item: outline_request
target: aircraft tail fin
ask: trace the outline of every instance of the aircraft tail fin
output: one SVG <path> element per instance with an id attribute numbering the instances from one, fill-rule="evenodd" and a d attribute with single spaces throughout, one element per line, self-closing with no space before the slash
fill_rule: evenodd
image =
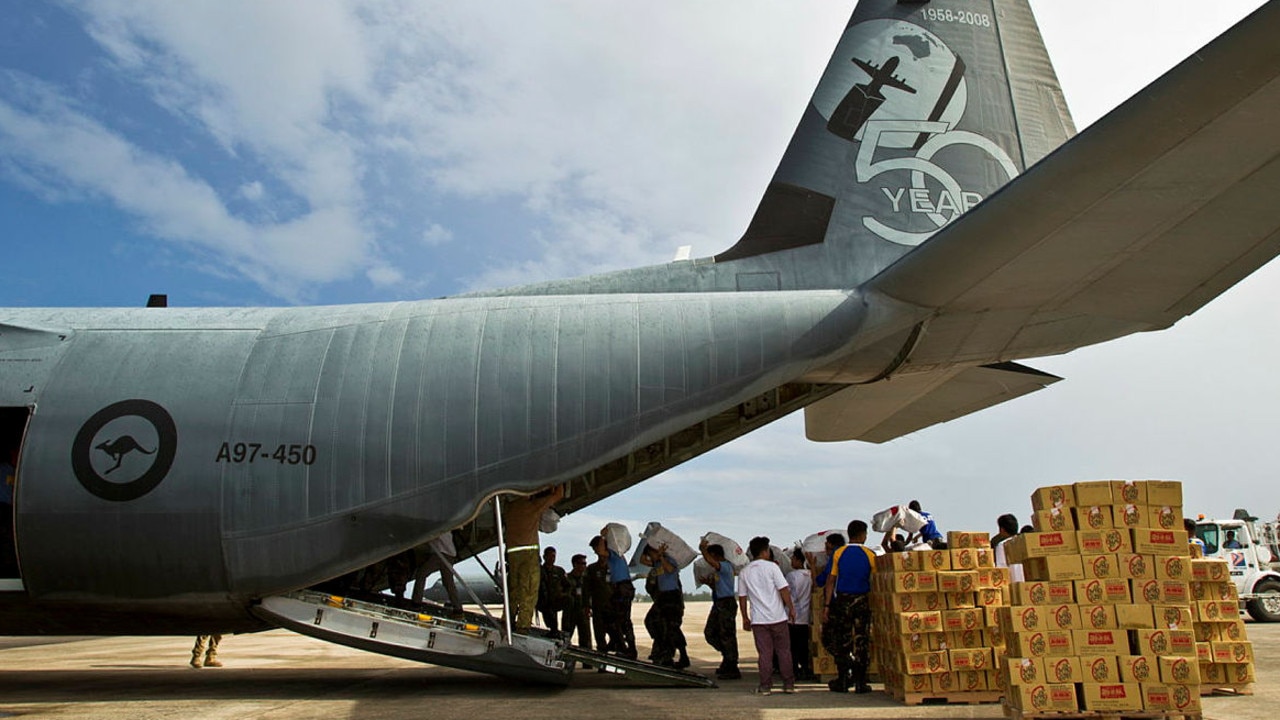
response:
<path id="1" fill-rule="evenodd" d="M 943 3 L 897 0 L 860 0 L 746 233 L 734 246 L 714 258 L 718 262 L 759 258 L 762 263 L 779 264 L 774 253 L 789 250 L 806 254 L 801 259 L 788 252 L 791 282 L 780 283 L 788 288 L 850 287 L 866 280 L 984 199 L 1073 135 L 1075 129 L 1027 0 L 959 0 Z"/>

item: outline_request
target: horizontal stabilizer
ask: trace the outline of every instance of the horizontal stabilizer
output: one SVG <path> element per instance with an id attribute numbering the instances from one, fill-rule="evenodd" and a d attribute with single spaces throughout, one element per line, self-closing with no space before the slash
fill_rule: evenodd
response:
<path id="1" fill-rule="evenodd" d="M 897 300 L 937 311 L 910 362 L 921 370 L 953 363 L 980 363 L 1056 354 L 1135 332 L 1165 328 L 1194 311 L 1273 258 L 1280 249 L 1280 214 L 1275 207 L 1280 165 L 1280 3 L 1269 3 L 870 281 L 868 287 Z"/>
<path id="2" fill-rule="evenodd" d="M 896 376 L 891 379 L 865 385 L 855 385 L 805 408 L 806 436 L 813 441 L 834 441 L 855 440 L 882 443 L 938 423 L 949 421 L 1044 388 L 1062 378 L 1013 363 L 951 369 L 943 372 Z"/>

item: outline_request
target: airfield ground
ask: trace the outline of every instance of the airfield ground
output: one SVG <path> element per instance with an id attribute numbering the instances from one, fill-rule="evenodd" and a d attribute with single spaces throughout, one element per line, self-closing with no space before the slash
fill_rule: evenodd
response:
<path id="1" fill-rule="evenodd" d="M 532 687 L 482 675 L 419 664 L 362 652 L 277 630 L 258 634 L 226 637 L 222 647 L 223 668 L 195 670 L 187 667 L 192 639 L 164 637 L 64 638 L 0 638 L 0 718 L 255 718 L 279 720 L 298 718 L 396 718 L 534 720 L 569 718 L 697 718 L 701 720 L 779 720 L 795 718 L 1003 718 L 1000 704 L 903 706 L 880 692 L 864 696 L 838 695 L 819 685 L 801 685 L 796 695 L 753 696 L 750 691 L 756 684 L 754 647 L 748 633 L 739 633 L 745 679 L 722 682 L 718 689 L 677 689 L 646 686 L 614 676 L 579 671 L 568 688 Z M 1280 625 L 1247 624 L 1256 649 L 1258 682 L 1253 696 L 1203 698 L 1205 718 L 1260 719 L 1272 716 L 1280 698 Z M 709 603 L 691 603 L 684 622 L 695 670 L 711 674 L 720 658 L 700 637 Z M 636 605 L 636 625 L 645 641 L 641 619 L 648 605 Z"/>

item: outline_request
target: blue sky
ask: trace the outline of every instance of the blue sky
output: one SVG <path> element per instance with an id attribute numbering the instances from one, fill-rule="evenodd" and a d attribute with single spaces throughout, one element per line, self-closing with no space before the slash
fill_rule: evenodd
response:
<path id="1" fill-rule="evenodd" d="M 0 216 L 7 262 L 0 306 L 140 306 L 153 291 L 186 306 L 320 304 L 412 299 L 666 261 L 683 244 L 702 257 L 728 248 L 746 225 L 853 5 L 820 0 L 624 4 L 586 0 L 456 2 L 399 0 L 286 2 L 107 0 L 85 3 L 8 0 L 0 30 Z M 607 520 L 662 521 L 689 538 L 711 529 L 745 539 L 760 532 L 784 543 L 918 495 L 945 528 L 990 529 L 997 514 L 1028 511 L 1027 495 L 1037 485 L 1112 477 L 1184 479 L 1190 508 L 1215 515 L 1242 504 L 1265 516 L 1280 508 L 1273 440 L 1280 428 L 1273 408 L 1280 384 L 1272 371 L 1280 278 L 1270 266 L 1170 331 L 1028 364 L 1069 378 L 1046 392 L 881 446 L 808 444 L 795 416 L 570 518 L 551 542 L 572 546 Z M 1037 15 L 1078 125 L 1084 127 L 1257 6 L 1258 0 L 1130 2 L 1034 0 Z"/>

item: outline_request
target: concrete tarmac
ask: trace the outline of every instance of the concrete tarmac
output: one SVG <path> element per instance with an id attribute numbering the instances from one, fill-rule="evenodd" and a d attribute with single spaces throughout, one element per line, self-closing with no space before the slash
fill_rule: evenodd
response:
<path id="1" fill-rule="evenodd" d="M 718 690 L 649 687 L 620 677 L 579 670 L 567 689 L 537 686 L 365 653 L 278 630 L 224 638 L 220 652 L 225 667 L 196 670 L 187 666 L 193 638 L 149 637 L 0 639 L 0 718 L 257 718 L 279 720 L 302 718 L 412 718 L 487 720 L 541 720 L 565 718 L 697 718 L 701 720 L 784 720 L 794 718 L 1003 718 L 1000 704 L 903 706 L 881 692 L 860 696 L 832 693 L 821 685 L 800 685 L 797 695 L 754 696 L 750 691 L 757 683 L 754 646 L 749 632 L 738 633 L 744 680 L 721 682 Z M 1253 696 L 1203 698 L 1205 718 L 1268 719 L 1280 698 L 1280 625 L 1248 623 L 1248 631 L 1256 649 L 1258 682 Z M 684 624 L 694 671 L 712 674 L 720 656 L 703 641 L 701 631 L 710 603 L 690 603 Z M 642 619 L 649 605 L 635 605 L 635 618 L 644 656 L 646 648 Z"/>

